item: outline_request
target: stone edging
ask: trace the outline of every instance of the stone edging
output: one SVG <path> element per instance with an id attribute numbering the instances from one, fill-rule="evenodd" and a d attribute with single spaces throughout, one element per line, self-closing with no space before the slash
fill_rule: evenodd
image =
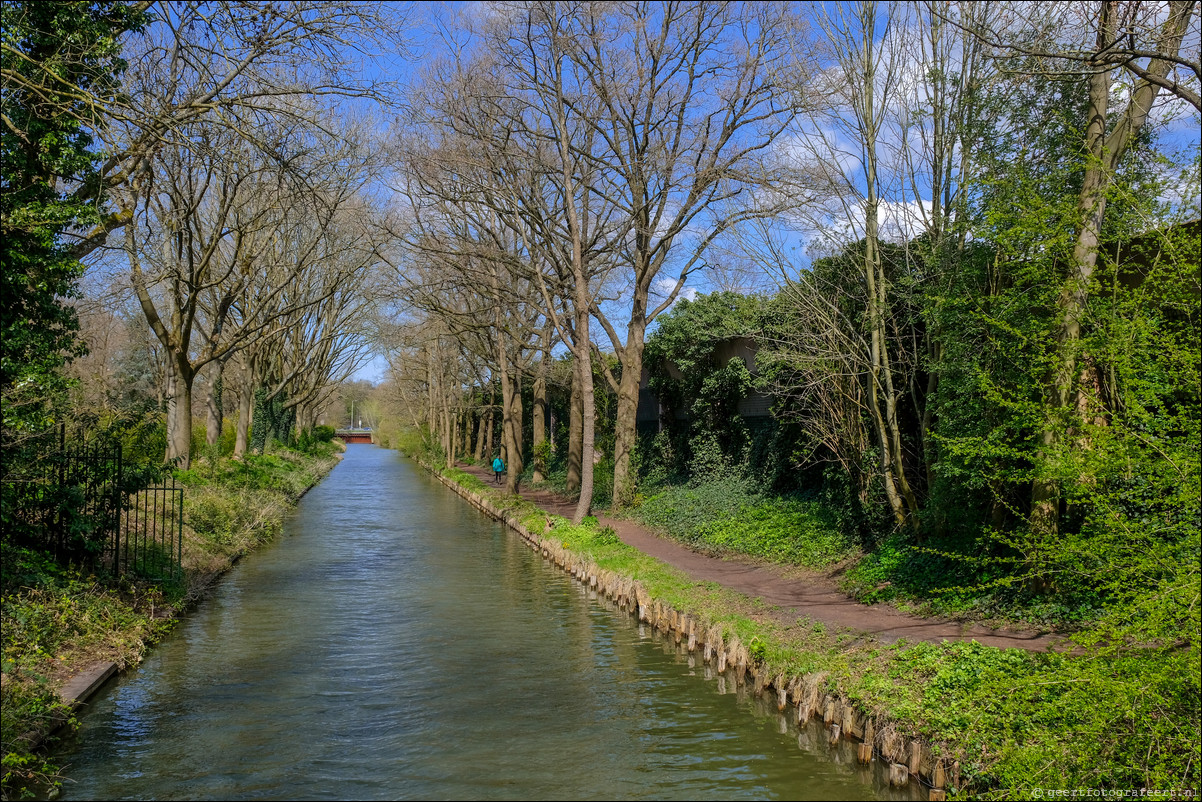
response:
<path id="1" fill-rule="evenodd" d="M 824 673 L 788 677 L 783 674 L 771 676 L 751 658 L 748 648 L 735 637 L 725 640 L 721 628 L 709 625 L 699 617 L 675 609 L 650 596 L 641 583 L 590 563 L 558 544 L 531 531 L 507 511 L 496 507 L 489 499 L 432 470 L 438 480 L 488 516 L 503 523 L 523 537 L 527 544 L 588 588 L 614 602 L 618 608 L 635 616 L 692 653 L 699 649 L 705 662 L 715 662 L 718 673 L 732 671 L 737 684 L 745 684 L 750 679 L 754 695 L 774 694 L 779 713 L 794 705 L 798 726 L 820 717 L 828 731 L 830 745 L 848 737 L 860 741 L 856 758 L 867 765 L 875 758 L 888 762 L 890 784 L 900 788 L 913 779 L 928 787 L 930 800 L 945 800 L 947 786 L 960 789 L 960 763 L 936 757 L 920 739 L 908 737 L 891 724 L 864 717 L 845 696 L 822 691 L 828 676 Z"/>
<path id="2" fill-rule="evenodd" d="M 33 729 L 21 736 L 29 745 L 30 750 L 36 750 L 68 723 L 70 716 L 80 708 L 114 676 L 138 663 L 123 666 L 111 661 L 99 661 L 88 665 L 70 678 L 55 691 L 66 710 L 54 712 L 44 725 Z M 248 552 L 240 552 L 229 556 L 229 564 L 214 573 L 205 580 L 199 593 L 193 598 L 187 599 L 184 608 L 176 612 L 173 616 L 177 622 L 198 603 L 206 597 L 218 580 L 235 567 Z M 291 503 L 294 507 L 302 498 L 328 475 L 329 470 L 306 488 Z M 345 446 L 343 451 L 335 455 L 336 459 L 330 470 L 343 460 Z"/>

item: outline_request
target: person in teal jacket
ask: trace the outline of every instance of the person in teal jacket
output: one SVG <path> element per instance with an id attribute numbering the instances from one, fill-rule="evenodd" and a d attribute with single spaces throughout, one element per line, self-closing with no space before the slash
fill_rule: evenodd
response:
<path id="1" fill-rule="evenodd" d="M 492 462 L 492 468 L 495 474 L 494 483 L 499 485 L 501 482 L 501 476 L 505 469 L 505 464 L 498 454 Z"/>

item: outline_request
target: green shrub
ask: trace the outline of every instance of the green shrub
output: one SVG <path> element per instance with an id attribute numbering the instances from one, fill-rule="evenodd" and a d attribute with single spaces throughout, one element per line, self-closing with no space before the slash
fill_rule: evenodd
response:
<path id="1" fill-rule="evenodd" d="M 820 567 L 839 561 L 854 552 L 854 546 L 835 526 L 819 503 L 786 499 L 744 508 L 738 515 L 725 518 L 700 526 L 697 542 L 720 551 L 747 554 L 784 563 Z"/>
<path id="2" fill-rule="evenodd" d="M 223 425 L 219 442 L 219 456 L 224 457 L 228 457 L 233 454 L 236 442 L 236 420 L 227 418 L 223 421 Z"/>
<path id="3" fill-rule="evenodd" d="M 280 531 L 286 509 L 284 500 L 278 493 L 250 488 L 229 489 L 225 488 L 202 487 L 189 490 L 185 502 L 185 522 L 198 534 L 217 545 L 243 547 L 270 540 Z"/>
<path id="4" fill-rule="evenodd" d="M 854 544 L 839 529 L 833 517 L 822 503 L 794 498 L 766 497 L 751 478 L 727 475 L 721 479 L 712 479 L 692 485 L 666 487 L 632 511 L 638 520 L 662 530 L 669 536 L 700 547 L 724 553 L 746 554 L 784 563 L 820 567 L 839 561 L 855 552 Z"/>

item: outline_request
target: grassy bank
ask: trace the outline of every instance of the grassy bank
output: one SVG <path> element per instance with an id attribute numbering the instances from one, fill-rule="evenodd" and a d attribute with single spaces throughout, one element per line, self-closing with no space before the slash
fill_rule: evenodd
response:
<path id="1" fill-rule="evenodd" d="M 281 448 L 240 460 L 198 457 L 191 470 L 176 472 L 176 480 L 185 486 L 182 581 L 150 582 L 124 577 L 114 578 L 56 563 L 38 552 L 6 543 L 3 547 L 2 678 L 3 796 L 12 799 L 30 788 L 54 788 L 58 771 L 38 750 L 47 732 L 62 722 L 71 720 L 70 711 L 59 698 L 58 691 L 71 676 L 98 662 L 115 662 L 122 668 L 140 662 L 148 648 L 174 628 L 179 616 L 243 555 L 277 536 L 287 510 L 337 463 L 339 448 L 337 443 L 321 443 L 304 452 Z"/>
<path id="2" fill-rule="evenodd" d="M 924 741 L 934 754 L 959 763 L 960 795 L 978 798 L 1040 798 L 1045 789 L 1151 789 L 1145 796 L 1168 798 L 1153 792 L 1196 788 L 1199 756 L 1199 653 L 1187 644 L 1155 648 L 1101 639 L 1097 630 L 1084 630 L 1075 637 L 1082 654 L 1072 655 L 994 649 L 974 643 L 880 645 L 805 619 L 782 624 L 759 602 L 710 583 L 700 583 L 622 543 L 612 532 L 589 521 L 577 527 L 555 518 L 547 536 L 598 567 L 636 579 L 654 598 L 721 628 L 727 637 L 738 637 L 768 676 L 822 676 L 826 691 L 845 697 L 864 716 L 876 720 L 879 734 L 888 731 Z M 463 471 L 445 470 L 443 475 L 483 496 L 537 533 L 544 530 L 548 516 L 520 499 L 505 496 Z M 802 554 L 830 555 L 830 539 L 819 526 L 799 530 L 813 533 L 814 543 L 797 546 Z M 639 517 L 655 519 L 657 500 L 645 500 Z M 701 520 L 694 530 L 705 533 L 709 524 Z"/>

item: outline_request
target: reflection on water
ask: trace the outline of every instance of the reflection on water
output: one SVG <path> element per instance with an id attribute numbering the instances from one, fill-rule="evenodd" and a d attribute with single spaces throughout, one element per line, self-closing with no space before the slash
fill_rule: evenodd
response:
<path id="1" fill-rule="evenodd" d="M 759 700 L 608 606 L 393 452 L 366 445 L 349 447 L 345 461 L 301 502 L 280 542 L 244 561 L 169 640 L 155 649 L 142 667 L 95 697 L 73 746 L 57 756 L 75 782 L 64 790 L 67 798 L 190 799 L 396 799 L 731 798 L 847 799 L 889 795 L 876 774 L 856 766 L 849 750 L 828 750 L 819 731 L 799 733 L 767 700 Z"/>

